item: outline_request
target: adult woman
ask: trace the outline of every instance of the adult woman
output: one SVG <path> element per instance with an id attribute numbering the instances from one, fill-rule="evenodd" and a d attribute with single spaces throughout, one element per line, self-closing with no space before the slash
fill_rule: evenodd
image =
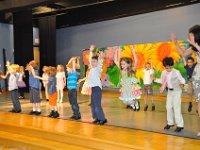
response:
<path id="1" fill-rule="evenodd" d="M 197 58 L 197 64 L 194 70 L 192 77 L 192 82 L 195 96 L 197 101 L 198 109 L 198 114 L 200 118 L 200 25 L 195 25 L 189 29 L 188 41 L 190 45 L 189 49 L 186 50 L 181 48 L 179 45 L 176 37 L 175 34 L 172 34 L 172 40 L 177 48 L 177 49 L 182 57 L 184 57 L 190 55 L 194 52 Z M 200 136 L 200 132 L 198 132 L 197 136 Z"/>

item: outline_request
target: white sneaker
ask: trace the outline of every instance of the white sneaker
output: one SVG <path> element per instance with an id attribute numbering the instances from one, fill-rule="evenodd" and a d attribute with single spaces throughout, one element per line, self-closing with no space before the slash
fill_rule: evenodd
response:
<path id="1" fill-rule="evenodd" d="M 200 137 L 200 132 L 199 133 L 198 131 L 197 136 Z"/>

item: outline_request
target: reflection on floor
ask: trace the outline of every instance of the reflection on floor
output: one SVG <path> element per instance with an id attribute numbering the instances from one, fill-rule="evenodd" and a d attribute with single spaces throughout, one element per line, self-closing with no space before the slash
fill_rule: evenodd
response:
<path id="1" fill-rule="evenodd" d="M 195 102 L 193 103 L 194 107 L 192 112 L 187 112 L 188 102 L 186 94 L 183 97 L 182 109 L 185 127 L 185 129 L 180 133 L 175 133 L 174 128 L 168 131 L 164 131 L 163 128 L 166 124 L 165 98 L 165 95 L 159 95 L 155 96 L 156 111 L 154 112 L 151 111 L 151 108 L 146 112 L 143 111 L 143 100 L 141 100 L 141 109 L 138 113 L 130 109 L 126 109 L 126 107 L 118 98 L 118 93 L 116 92 L 104 91 L 103 96 L 103 106 L 106 116 L 108 120 L 108 125 L 115 126 L 123 127 L 155 132 L 168 134 L 180 136 L 200 139 L 200 138 L 196 137 L 196 133 L 200 128 L 200 120 L 196 114 L 196 107 Z M 92 121 L 90 109 L 88 105 L 88 101 L 89 97 L 81 95 L 79 95 L 79 103 L 82 116 L 81 122 L 90 122 Z M 61 114 L 60 118 L 64 119 L 68 119 L 72 114 L 70 106 L 67 99 L 67 95 L 65 93 L 64 103 L 58 104 L 60 114 Z M 11 102 L 8 94 L 4 94 L 0 96 L 0 111 L 7 111 L 11 109 Z M 27 114 L 31 109 L 31 105 L 28 99 L 24 99 L 26 100 L 21 100 L 23 111 L 22 113 Z M 44 99 L 42 102 L 42 115 L 46 117 L 49 113 L 49 104 Z M 25 96 L 28 97 L 28 95 Z"/>

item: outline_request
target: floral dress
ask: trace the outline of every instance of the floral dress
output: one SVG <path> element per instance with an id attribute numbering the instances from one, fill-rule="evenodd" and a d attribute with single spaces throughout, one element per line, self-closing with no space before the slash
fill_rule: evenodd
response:
<path id="1" fill-rule="evenodd" d="M 194 93 L 197 101 L 200 101 L 200 52 L 196 52 L 195 55 L 196 53 L 197 60 L 197 64 L 194 69 L 192 77 L 192 81 Z"/>
<path id="2" fill-rule="evenodd" d="M 136 83 L 138 82 L 137 79 L 133 76 L 135 75 L 133 75 L 129 77 L 128 76 L 126 72 L 122 72 L 122 75 L 120 83 L 121 89 L 121 97 L 120 95 L 119 99 L 122 100 L 125 104 L 130 105 L 135 101 L 133 100 L 139 99 L 141 98 L 141 94 L 142 94 L 140 86 Z"/>

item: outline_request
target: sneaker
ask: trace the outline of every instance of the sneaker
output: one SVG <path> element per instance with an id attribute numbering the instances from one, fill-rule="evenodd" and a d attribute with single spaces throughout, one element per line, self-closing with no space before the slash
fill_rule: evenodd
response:
<path id="1" fill-rule="evenodd" d="M 165 130 L 169 130 L 170 128 L 174 126 L 175 125 L 169 125 L 167 124 L 164 128 Z"/>
<path id="2" fill-rule="evenodd" d="M 36 110 L 35 115 L 40 115 L 41 113 L 41 111 L 37 111 Z"/>
<path id="3" fill-rule="evenodd" d="M 11 113 L 17 112 L 13 109 L 8 111 L 9 112 L 13 112 Z"/>
<path id="4" fill-rule="evenodd" d="M 98 124 L 101 125 L 105 125 L 103 124 L 107 123 L 107 119 L 103 120 L 105 121 L 99 121 Z"/>
<path id="5" fill-rule="evenodd" d="M 126 109 L 133 108 L 134 106 L 135 105 L 132 106 L 128 105 L 127 104 Z"/>
<path id="6" fill-rule="evenodd" d="M 53 118 L 58 118 L 59 117 L 59 113 L 56 111 L 55 111 L 52 117 Z"/>
<path id="7" fill-rule="evenodd" d="M 192 110 L 192 102 L 189 102 L 188 111 L 189 112 L 193 111 Z"/>
<path id="8" fill-rule="evenodd" d="M 48 116 L 48 117 L 52 117 L 54 113 L 53 109 Z"/>
<path id="9" fill-rule="evenodd" d="M 148 105 L 146 104 L 144 108 L 144 111 L 147 111 L 148 109 Z"/>
<path id="10" fill-rule="evenodd" d="M 138 101 L 136 101 L 135 108 L 136 106 L 136 111 L 139 111 L 140 109 L 140 102 Z"/>
<path id="11" fill-rule="evenodd" d="M 197 137 L 200 137 L 200 132 L 198 132 L 197 135 Z"/>
<path id="12" fill-rule="evenodd" d="M 29 114 L 31 115 L 35 115 L 36 113 L 37 112 L 32 110 Z"/>
<path id="13" fill-rule="evenodd" d="M 94 124 L 98 124 L 100 120 L 96 119 L 92 122 Z"/>
<path id="14" fill-rule="evenodd" d="M 49 99 L 46 99 L 46 101 L 49 101 Z"/>
<path id="15" fill-rule="evenodd" d="M 184 129 L 184 127 L 177 127 L 175 130 L 175 132 L 182 132 L 180 131 Z"/>
<path id="16" fill-rule="evenodd" d="M 152 111 L 155 111 L 155 105 L 152 105 Z"/>

